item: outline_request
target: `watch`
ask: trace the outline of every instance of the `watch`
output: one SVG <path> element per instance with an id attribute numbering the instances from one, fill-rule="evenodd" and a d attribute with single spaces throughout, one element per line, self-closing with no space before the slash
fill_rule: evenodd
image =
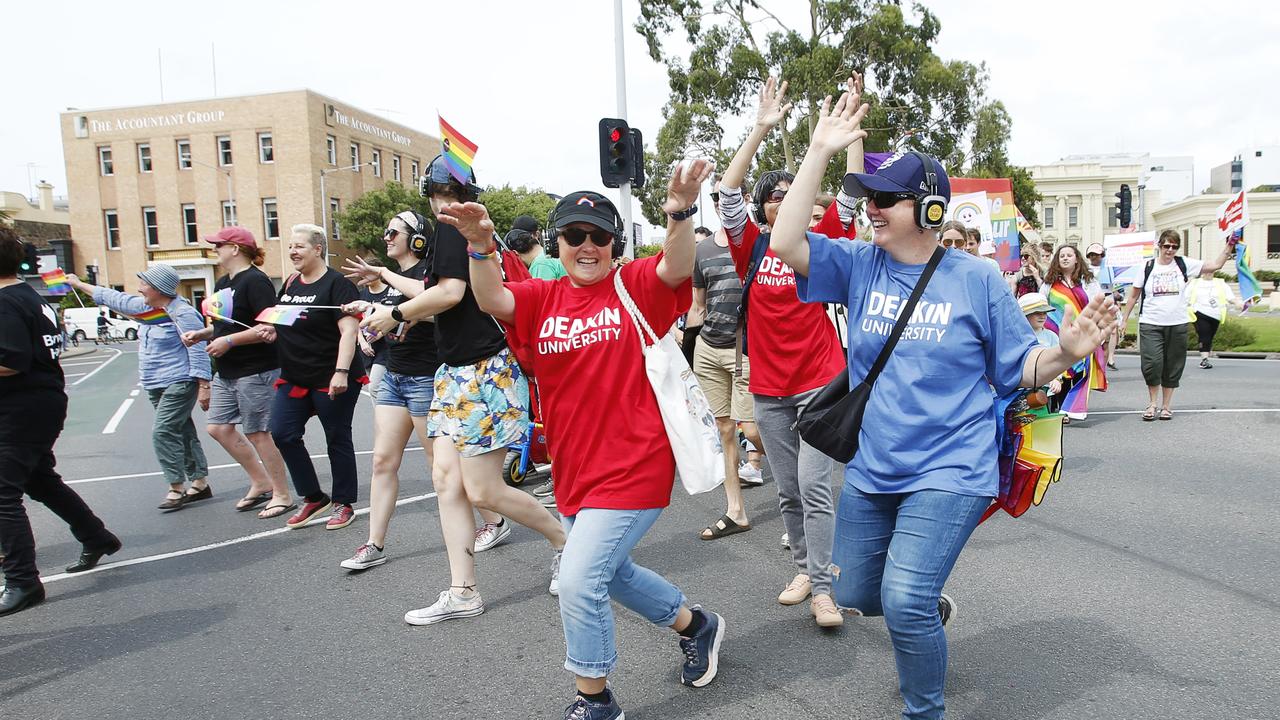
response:
<path id="1" fill-rule="evenodd" d="M 405 322 L 405 319 L 398 305 L 391 310 L 391 318 L 397 322 Z"/>
<path id="2" fill-rule="evenodd" d="M 698 212 L 698 206 L 695 204 L 684 210 L 675 212 L 669 212 L 668 214 L 671 219 L 677 221 L 682 221 L 690 218 Z"/>

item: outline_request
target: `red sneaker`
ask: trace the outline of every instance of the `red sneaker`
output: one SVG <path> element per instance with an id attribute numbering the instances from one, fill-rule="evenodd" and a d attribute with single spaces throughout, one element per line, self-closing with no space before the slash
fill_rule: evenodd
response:
<path id="1" fill-rule="evenodd" d="M 326 530 L 335 530 L 347 527 L 353 522 L 355 515 L 352 506 L 348 504 L 334 504 L 334 509 L 326 525 Z"/>
<path id="2" fill-rule="evenodd" d="M 322 500 L 314 502 L 304 502 L 298 512 L 286 521 L 286 528 L 295 529 L 302 527 L 319 515 L 329 510 L 332 506 L 331 500 L 327 497 Z"/>

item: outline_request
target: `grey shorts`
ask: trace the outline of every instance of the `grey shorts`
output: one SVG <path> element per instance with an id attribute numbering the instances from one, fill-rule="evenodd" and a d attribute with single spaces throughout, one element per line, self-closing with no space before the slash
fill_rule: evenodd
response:
<path id="1" fill-rule="evenodd" d="M 211 382 L 211 398 L 207 419 L 209 424 L 240 424 L 242 433 L 250 434 L 269 430 L 270 408 L 275 391 L 274 384 L 280 375 L 278 369 L 230 380 L 216 375 Z"/>

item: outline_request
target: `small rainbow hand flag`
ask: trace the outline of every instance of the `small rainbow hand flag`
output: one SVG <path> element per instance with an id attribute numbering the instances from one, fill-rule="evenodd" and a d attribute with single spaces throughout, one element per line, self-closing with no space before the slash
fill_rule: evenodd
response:
<path id="1" fill-rule="evenodd" d="M 283 305 L 275 305 L 262 311 L 255 319 L 259 322 L 280 325 L 291 326 L 304 317 L 309 307 L 305 306 Z"/>
<path id="2" fill-rule="evenodd" d="M 158 308 L 151 308 L 144 312 L 131 316 L 133 319 L 142 324 L 151 325 L 156 325 L 171 322 L 171 319 L 165 310 Z"/>
<path id="3" fill-rule="evenodd" d="M 226 321 L 232 321 L 234 291 L 228 287 L 215 293 L 202 302 L 202 313 L 209 317 Z"/>
<path id="4" fill-rule="evenodd" d="M 472 166 L 478 147 L 447 123 L 443 118 L 438 116 L 442 141 L 442 153 L 451 175 L 464 185 L 471 182 L 472 172 Z"/>
<path id="5" fill-rule="evenodd" d="M 70 293 L 71 289 L 63 269 L 59 268 L 55 268 L 54 270 L 40 274 L 43 281 L 50 294 L 55 295 L 65 295 Z"/>
<path id="6" fill-rule="evenodd" d="M 1251 254 L 1248 247 L 1243 241 L 1237 241 L 1236 248 L 1236 261 L 1237 279 L 1244 310 L 1246 310 L 1261 299 L 1262 293 L 1260 284 L 1250 268 Z M 1237 230 L 1237 237 L 1242 236 L 1242 230 Z"/>

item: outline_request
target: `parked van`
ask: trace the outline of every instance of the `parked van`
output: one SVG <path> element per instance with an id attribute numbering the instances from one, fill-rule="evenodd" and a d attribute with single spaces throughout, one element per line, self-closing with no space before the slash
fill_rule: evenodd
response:
<path id="1" fill-rule="evenodd" d="M 63 322 L 68 336 L 79 342 L 88 339 L 95 339 L 99 337 L 98 318 L 105 313 L 108 317 L 107 334 L 106 339 L 115 341 L 126 340 L 136 340 L 138 336 L 138 323 L 131 318 L 119 314 L 104 307 L 89 307 L 87 308 L 70 308 L 63 311 Z"/>

